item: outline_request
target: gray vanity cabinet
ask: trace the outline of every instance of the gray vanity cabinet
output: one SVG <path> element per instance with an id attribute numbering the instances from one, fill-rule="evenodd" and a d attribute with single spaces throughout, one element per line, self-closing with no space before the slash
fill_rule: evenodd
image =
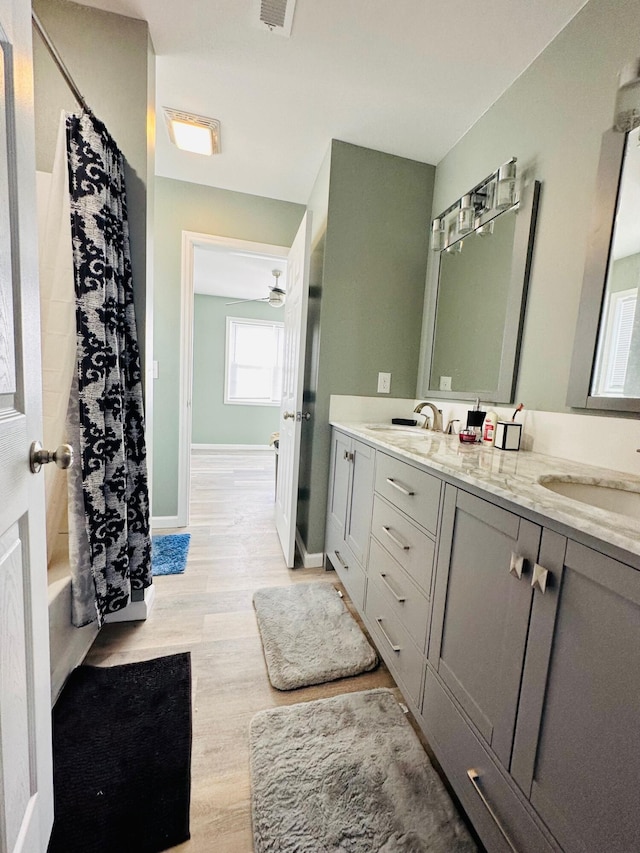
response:
<path id="1" fill-rule="evenodd" d="M 545 593 L 535 592 L 512 761 L 511 774 L 566 853 L 629 853 L 640 850 L 639 816 L 640 806 L 640 646 L 637 635 L 640 624 L 640 571 L 545 529 L 538 563 L 549 571 Z"/>
<path id="2" fill-rule="evenodd" d="M 365 572 L 368 554 L 374 475 L 375 451 L 372 447 L 349 437 L 333 429 L 327 516 L 326 549 L 327 558 L 338 574 L 353 602 L 362 610 L 364 603 L 366 580 Z"/>
<path id="3" fill-rule="evenodd" d="M 529 617 L 533 593 L 526 570 L 537 558 L 541 532 L 540 527 L 508 511 L 448 485 L 446 489 L 437 567 L 432 622 L 428 656 L 429 662 L 506 769 L 509 765 L 527 637 Z"/>

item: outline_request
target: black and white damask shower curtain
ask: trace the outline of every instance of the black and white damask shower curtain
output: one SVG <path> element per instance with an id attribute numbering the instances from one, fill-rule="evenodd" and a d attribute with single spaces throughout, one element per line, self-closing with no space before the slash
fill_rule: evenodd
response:
<path id="1" fill-rule="evenodd" d="M 104 616 L 127 605 L 132 590 L 141 590 L 151 585 L 151 548 L 141 372 L 134 311 L 123 156 L 103 124 L 88 112 L 67 116 L 66 125 L 77 328 L 77 371 L 72 385 L 67 422 L 68 437 L 78 454 L 69 476 L 69 511 L 70 557 L 73 581 L 73 623 L 79 626 L 102 620 Z"/>

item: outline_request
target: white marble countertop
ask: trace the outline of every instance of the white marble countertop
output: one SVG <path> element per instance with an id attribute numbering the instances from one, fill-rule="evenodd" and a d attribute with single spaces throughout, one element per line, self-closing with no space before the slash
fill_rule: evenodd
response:
<path id="1" fill-rule="evenodd" d="M 333 426 L 382 450 L 388 450 L 412 462 L 457 479 L 532 511 L 640 556 L 640 514 L 635 518 L 601 509 L 556 493 L 540 484 L 546 478 L 588 484 L 602 484 L 640 494 L 640 476 L 594 466 L 590 466 L 530 451 L 503 451 L 486 445 L 461 443 L 457 435 L 448 436 L 419 428 L 401 427 L 385 424 L 332 422 Z"/>

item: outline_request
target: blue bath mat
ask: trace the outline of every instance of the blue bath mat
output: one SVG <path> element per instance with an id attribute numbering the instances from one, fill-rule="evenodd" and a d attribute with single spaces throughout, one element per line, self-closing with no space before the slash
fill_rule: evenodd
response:
<path id="1" fill-rule="evenodd" d="M 156 576 L 183 573 L 185 570 L 191 535 L 187 533 L 152 536 L 152 575 Z"/>

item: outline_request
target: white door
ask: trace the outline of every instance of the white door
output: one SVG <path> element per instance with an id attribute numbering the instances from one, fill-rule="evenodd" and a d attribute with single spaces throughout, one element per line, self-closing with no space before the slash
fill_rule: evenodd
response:
<path id="1" fill-rule="evenodd" d="M 288 257 L 284 328 L 283 388 L 279 428 L 280 432 L 275 516 L 277 529 L 287 567 L 292 568 L 294 564 L 297 501 L 302 420 L 302 407 L 309 278 L 311 223 L 311 215 L 308 211 L 303 218 Z"/>
<path id="2" fill-rule="evenodd" d="M 53 819 L 48 622 L 44 498 L 43 476 L 30 473 L 29 450 L 31 442 L 41 437 L 42 422 L 41 409 L 39 311 L 37 260 L 34 138 L 33 125 L 30 3 L 19 0 L 0 0 L 0 851 L 8 853 L 45 853 Z"/>

